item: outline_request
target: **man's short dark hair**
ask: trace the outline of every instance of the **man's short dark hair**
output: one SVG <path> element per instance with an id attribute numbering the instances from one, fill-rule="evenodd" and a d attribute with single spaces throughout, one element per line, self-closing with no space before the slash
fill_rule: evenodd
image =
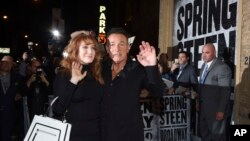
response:
<path id="1" fill-rule="evenodd" d="M 186 57 L 190 59 L 190 53 L 185 51 L 181 51 L 177 54 L 185 54 Z"/>
<path id="2" fill-rule="evenodd" d="M 112 34 L 121 34 L 127 37 L 128 39 L 130 36 L 127 31 L 120 27 L 115 27 L 117 28 L 111 28 L 107 33 L 107 38 Z"/>

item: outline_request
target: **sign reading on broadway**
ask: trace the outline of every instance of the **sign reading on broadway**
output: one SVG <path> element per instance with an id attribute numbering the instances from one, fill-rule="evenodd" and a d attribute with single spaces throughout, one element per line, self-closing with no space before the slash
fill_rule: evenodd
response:
<path id="1" fill-rule="evenodd" d="M 190 112 L 189 99 L 179 95 L 173 95 L 169 96 L 165 96 L 161 99 L 156 100 L 152 99 L 144 99 L 141 103 L 141 109 L 143 114 L 144 130 L 144 140 L 147 141 L 190 141 L 190 122 L 189 118 Z"/>

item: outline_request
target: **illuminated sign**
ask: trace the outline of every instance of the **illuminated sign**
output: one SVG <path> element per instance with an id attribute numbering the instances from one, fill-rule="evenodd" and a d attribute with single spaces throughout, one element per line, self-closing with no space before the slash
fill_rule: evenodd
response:
<path id="1" fill-rule="evenodd" d="M 10 48 L 1 48 L 0 46 L 0 53 L 7 54 L 11 53 L 10 52 Z"/>
<path id="2" fill-rule="evenodd" d="M 106 42 L 106 34 L 105 30 L 106 26 L 106 14 L 105 16 L 106 7 L 104 6 L 100 6 L 99 10 L 100 14 L 99 19 L 99 38 L 98 42 L 102 44 L 105 44 Z"/>

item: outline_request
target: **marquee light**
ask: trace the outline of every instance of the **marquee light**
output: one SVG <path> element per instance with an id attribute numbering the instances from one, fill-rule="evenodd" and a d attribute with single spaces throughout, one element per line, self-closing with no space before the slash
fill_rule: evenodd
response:
<path id="1" fill-rule="evenodd" d="M 5 47 L 3 48 L 0 47 L 0 53 L 5 54 L 9 54 L 10 52 L 10 48 Z"/>
<path id="2" fill-rule="evenodd" d="M 99 19 L 99 43 L 104 44 L 106 43 L 106 34 L 105 30 L 106 26 L 106 17 L 105 13 L 106 11 L 106 7 L 101 5 L 99 9 L 100 14 Z"/>

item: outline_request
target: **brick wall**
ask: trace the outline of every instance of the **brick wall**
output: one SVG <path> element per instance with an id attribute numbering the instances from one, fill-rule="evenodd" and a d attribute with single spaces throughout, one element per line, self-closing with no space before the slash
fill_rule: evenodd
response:
<path id="1" fill-rule="evenodd" d="M 235 108 L 234 106 L 235 114 L 235 119 L 236 123 L 241 124 L 250 124 L 250 68 L 249 64 L 250 54 L 250 11 L 249 7 L 250 5 L 250 1 L 248 0 L 238 0 L 238 12 L 237 17 L 238 15 L 237 30 L 238 28 L 237 34 L 238 38 L 237 43 L 237 49 L 236 80 L 236 91 Z"/>

